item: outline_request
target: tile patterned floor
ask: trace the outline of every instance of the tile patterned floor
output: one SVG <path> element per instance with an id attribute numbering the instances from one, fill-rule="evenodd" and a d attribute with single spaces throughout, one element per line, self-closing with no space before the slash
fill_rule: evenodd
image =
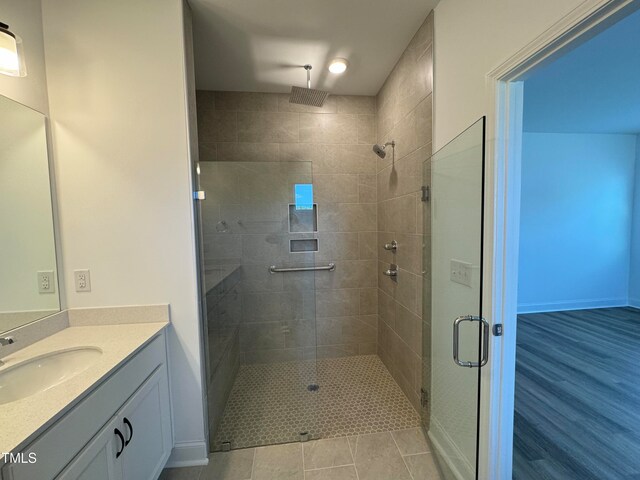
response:
<path id="1" fill-rule="evenodd" d="M 220 450 L 222 442 L 230 442 L 233 449 L 294 442 L 299 441 L 301 432 L 309 432 L 311 439 L 321 439 L 399 430 L 420 426 L 420 419 L 410 403 L 377 355 L 368 355 L 331 359 L 322 359 L 315 362 L 291 362 L 274 364 L 246 365 L 241 367 L 228 400 L 220 427 L 214 440 L 214 451 Z M 307 386 L 314 383 L 321 387 L 315 392 L 308 391 Z"/>
<path id="2" fill-rule="evenodd" d="M 420 427 L 403 430 L 337 438 L 237 450 L 212 454 L 208 466 L 177 469 L 165 469 L 159 480 L 440 480 L 439 472 L 429 451 L 429 445 Z"/>

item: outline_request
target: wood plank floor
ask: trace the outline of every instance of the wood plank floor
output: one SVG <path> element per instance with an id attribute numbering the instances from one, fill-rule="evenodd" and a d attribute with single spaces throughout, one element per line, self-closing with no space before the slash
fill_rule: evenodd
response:
<path id="1" fill-rule="evenodd" d="M 626 307 L 518 315 L 516 371 L 513 478 L 519 480 L 633 480 L 640 480 L 640 310 Z"/>

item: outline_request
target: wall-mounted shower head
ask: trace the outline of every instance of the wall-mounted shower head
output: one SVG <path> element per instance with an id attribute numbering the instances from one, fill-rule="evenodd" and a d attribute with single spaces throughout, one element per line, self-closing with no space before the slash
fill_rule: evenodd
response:
<path id="1" fill-rule="evenodd" d="M 392 146 L 393 150 L 395 147 L 395 141 L 393 140 L 389 142 L 387 142 L 381 146 L 378 144 L 373 145 L 373 150 L 379 157 L 384 159 L 386 156 L 386 152 L 385 150 L 387 146 Z"/>

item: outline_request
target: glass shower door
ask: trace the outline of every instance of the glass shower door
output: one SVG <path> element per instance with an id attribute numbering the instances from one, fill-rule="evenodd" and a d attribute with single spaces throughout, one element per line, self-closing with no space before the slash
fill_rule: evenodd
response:
<path id="1" fill-rule="evenodd" d="M 214 451 L 298 441 L 305 434 L 314 437 L 310 427 L 315 412 L 317 375 L 316 360 L 315 277 L 315 251 L 317 247 L 317 210 L 313 198 L 311 162 L 232 162 L 201 162 L 200 180 L 207 197 L 202 206 L 207 300 L 210 445 Z"/>
<path id="2" fill-rule="evenodd" d="M 423 339 L 423 422 L 433 446 L 435 457 L 446 480 L 473 480 L 477 478 L 478 429 L 480 380 L 480 369 L 486 362 L 489 335 L 488 326 L 482 318 L 482 250 L 483 216 L 484 150 L 485 122 L 483 117 L 426 161 L 424 166 L 425 182 L 431 189 L 430 208 L 425 208 L 425 246 L 424 259 L 425 285 Z"/>

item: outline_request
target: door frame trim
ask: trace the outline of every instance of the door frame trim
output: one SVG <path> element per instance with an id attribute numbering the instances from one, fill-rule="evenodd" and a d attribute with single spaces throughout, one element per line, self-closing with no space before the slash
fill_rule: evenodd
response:
<path id="1" fill-rule="evenodd" d="M 493 337 L 490 347 L 492 352 L 487 368 L 482 368 L 480 437 L 478 479 L 512 480 L 512 473 L 517 294 L 520 204 L 520 178 L 523 96 L 523 82 L 532 72 L 553 61 L 585 42 L 625 16 L 640 8 L 640 0 L 587 0 L 485 76 L 488 92 L 486 96 L 487 128 L 487 149 L 485 239 L 485 259 L 487 267 L 484 271 L 483 282 L 486 286 L 483 301 L 487 313 L 493 324 L 500 323 L 504 325 L 503 337 Z"/>

